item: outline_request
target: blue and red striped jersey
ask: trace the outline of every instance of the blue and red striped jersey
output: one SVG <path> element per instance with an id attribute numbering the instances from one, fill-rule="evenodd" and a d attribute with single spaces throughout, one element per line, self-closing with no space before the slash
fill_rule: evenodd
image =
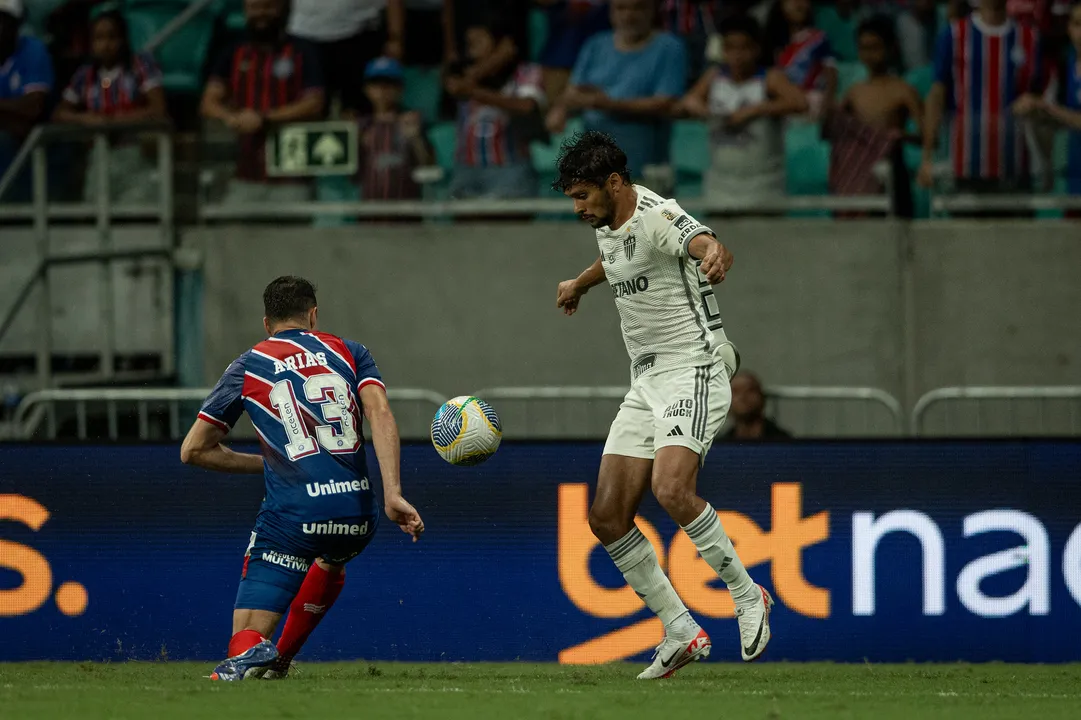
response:
<path id="1" fill-rule="evenodd" d="M 784 73 L 788 79 L 803 90 L 822 89 L 823 70 L 834 62 L 834 55 L 825 32 L 816 28 L 808 27 L 793 34 L 788 45 L 777 55 L 776 64 Z"/>
<path id="2" fill-rule="evenodd" d="M 323 77 L 319 61 L 318 47 L 301 40 L 287 36 L 284 41 L 272 47 L 247 41 L 238 43 L 220 56 L 211 73 L 211 78 L 220 81 L 227 87 L 230 104 L 240 109 L 249 109 L 261 113 L 294 103 L 307 93 L 323 90 Z M 266 181 L 265 154 L 265 133 L 241 136 L 237 177 L 244 180 Z"/>
<path id="3" fill-rule="evenodd" d="M 459 102 L 456 161 L 458 165 L 468 167 L 498 167 L 530 163 L 529 143 L 514 130 L 510 114 L 499 108 L 470 99 Z M 533 64 L 521 64 L 514 75 L 501 90 L 502 95 L 535 100 L 540 111 L 544 111 L 545 97 L 540 66 Z"/>
<path id="4" fill-rule="evenodd" d="M 161 71 L 152 56 L 147 53 L 138 53 L 132 56 L 132 66 L 103 69 L 91 63 L 84 64 L 77 70 L 68 86 L 63 93 L 63 99 L 78 109 L 107 116 L 121 115 L 132 110 L 145 106 L 147 92 L 162 85 Z"/>
<path id="5" fill-rule="evenodd" d="M 358 173 L 364 200 L 383 200 L 418 199 L 422 196 L 420 186 L 412 179 L 412 172 L 417 166 L 415 155 L 410 142 L 401 132 L 401 117 L 387 120 L 377 120 L 373 118 L 364 118 L 359 121 L 361 161 Z"/>
<path id="6" fill-rule="evenodd" d="M 277 333 L 240 356 L 227 369 L 199 411 L 199 418 L 228 432 L 246 410 L 260 438 L 264 458 L 266 494 L 262 508 L 293 519 L 311 521 L 375 514 L 376 505 L 367 474 L 362 427 L 363 414 L 359 390 L 368 385 L 385 387 L 372 356 L 363 345 L 323 332 L 292 329 Z"/>
<path id="7" fill-rule="evenodd" d="M 1046 79 L 1041 68 L 1040 35 L 1035 27 L 1010 20 L 996 28 L 983 23 L 977 13 L 953 22 L 939 37 L 935 60 L 935 79 L 945 86 L 950 119 L 950 153 L 954 175 L 959 178 L 1009 179 L 1027 176 L 1029 160 L 1024 125 L 1014 119 L 1009 107 L 1021 95 L 1028 92 L 1039 92 Z"/>

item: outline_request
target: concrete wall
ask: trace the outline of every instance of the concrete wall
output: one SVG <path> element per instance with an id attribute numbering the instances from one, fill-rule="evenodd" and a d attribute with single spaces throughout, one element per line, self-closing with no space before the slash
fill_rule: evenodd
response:
<path id="1" fill-rule="evenodd" d="M 1074 276 L 1081 263 L 1081 230 L 1071 223 L 922 223 L 909 226 L 875 221 L 719 221 L 715 227 L 737 257 L 735 267 L 718 293 L 727 332 L 740 349 L 745 365 L 770 383 L 788 385 L 865 385 L 885 389 L 908 406 L 927 389 L 958 384 L 1067 384 L 1081 382 L 1080 284 Z M 184 243 L 203 252 L 205 280 L 205 380 L 211 383 L 235 356 L 261 338 L 261 290 L 277 274 L 298 273 L 319 285 L 322 327 L 367 343 L 393 386 L 431 388 L 449 395 L 500 385 L 622 385 L 628 382 L 627 361 L 612 300 L 602 285 L 587 296 L 574 318 L 564 318 L 554 307 L 556 282 L 573 276 L 596 256 L 591 230 L 575 224 L 416 224 L 317 229 L 217 227 L 188 231 Z M 616 403 L 582 405 L 582 413 L 596 413 L 590 427 L 608 423 Z M 543 427 L 557 427 L 560 417 L 539 420 Z M 816 422 L 794 417 L 797 426 Z"/>
<path id="2" fill-rule="evenodd" d="M 114 260 L 110 269 L 114 281 L 113 302 L 118 353 L 147 353 L 172 352 L 172 272 L 163 258 Z M 53 346 L 57 354 L 93 353 L 100 350 L 105 324 L 101 289 L 105 270 L 99 261 L 54 266 L 49 273 Z M 0 318 L 4 318 L 41 259 L 39 247 L 33 230 L 22 228 L 3 228 L 0 232 Z M 16 317 L 12 328 L 0 341 L 0 355 L 32 355 L 36 352 L 40 284 Z M 92 227 L 58 227 L 50 230 L 50 246 L 56 255 L 91 252 L 101 248 L 99 233 Z M 117 250 L 151 249 L 162 245 L 157 226 L 114 227 L 111 234 L 111 246 Z"/>

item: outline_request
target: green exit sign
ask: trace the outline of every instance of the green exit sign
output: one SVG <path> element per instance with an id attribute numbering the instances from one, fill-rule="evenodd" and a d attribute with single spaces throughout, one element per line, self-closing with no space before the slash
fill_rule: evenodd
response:
<path id="1" fill-rule="evenodd" d="M 273 177 L 305 177 L 334 175 L 349 176 L 356 174 L 358 165 L 358 133 L 356 124 L 349 122 L 327 122 L 323 123 L 292 124 L 279 127 L 268 136 L 266 147 L 267 175 Z"/>

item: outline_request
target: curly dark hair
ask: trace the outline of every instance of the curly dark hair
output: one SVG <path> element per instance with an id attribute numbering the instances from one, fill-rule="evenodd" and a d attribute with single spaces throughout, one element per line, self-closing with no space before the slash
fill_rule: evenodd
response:
<path id="1" fill-rule="evenodd" d="M 275 279 L 267 286 L 263 294 L 264 306 L 264 313 L 268 320 L 275 322 L 290 320 L 303 316 L 317 305 L 315 286 L 309 281 L 303 278 L 295 276 L 283 276 Z"/>
<path id="2" fill-rule="evenodd" d="M 553 189 L 562 192 L 579 183 L 588 183 L 602 187 L 613 173 L 620 175 L 626 183 L 630 184 L 630 173 L 627 167 L 627 156 L 610 135 L 599 131 L 590 130 L 573 135 L 562 143 L 557 160 L 557 177 L 552 185 Z"/>
<path id="3" fill-rule="evenodd" d="M 747 36 L 760 45 L 763 42 L 762 29 L 759 23 L 754 17 L 744 14 L 736 14 L 721 21 L 718 30 L 719 34 L 723 37 L 731 34 L 742 34 Z"/>
<path id="4" fill-rule="evenodd" d="M 897 46 L 898 42 L 894 22 L 890 17 L 883 15 L 876 15 L 863 21 L 859 26 L 856 34 L 857 38 L 865 33 L 877 36 L 887 47 L 891 51 Z"/>

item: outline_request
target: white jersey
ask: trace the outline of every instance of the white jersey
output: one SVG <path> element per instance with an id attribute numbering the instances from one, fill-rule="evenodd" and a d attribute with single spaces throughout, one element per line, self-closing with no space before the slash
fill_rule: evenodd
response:
<path id="1" fill-rule="evenodd" d="M 724 339 L 721 320 L 712 287 L 699 270 L 700 261 L 688 255 L 687 249 L 693 237 L 713 231 L 683 211 L 675 200 L 662 198 L 647 188 L 635 184 L 639 203 L 632 217 L 618 229 L 604 228 L 596 230 L 603 267 L 621 317 L 621 328 L 631 363 L 632 380 L 650 373 L 669 369 L 706 366 L 715 363 L 714 351 Z"/>

